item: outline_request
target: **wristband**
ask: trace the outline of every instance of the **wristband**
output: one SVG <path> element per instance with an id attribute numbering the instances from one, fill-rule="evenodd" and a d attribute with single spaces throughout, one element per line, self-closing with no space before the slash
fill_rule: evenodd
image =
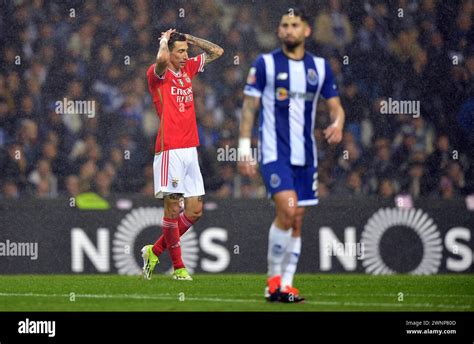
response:
<path id="1" fill-rule="evenodd" d="M 250 138 L 242 137 L 243 138 L 239 138 L 239 155 L 242 156 L 251 156 L 251 140 Z"/>

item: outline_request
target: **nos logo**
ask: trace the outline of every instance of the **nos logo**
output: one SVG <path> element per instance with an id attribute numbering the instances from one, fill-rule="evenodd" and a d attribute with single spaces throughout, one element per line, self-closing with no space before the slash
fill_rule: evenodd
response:
<path id="1" fill-rule="evenodd" d="M 162 226 L 164 208 L 150 207 L 141 207 L 133 210 L 124 217 L 118 226 L 112 242 L 112 259 L 115 267 L 120 274 L 133 275 L 141 274 L 142 268 L 138 263 L 141 259 L 141 253 L 134 250 L 136 238 L 143 230 L 152 226 Z M 230 263 L 230 254 L 226 247 L 215 242 L 226 242 L 229 236 L 226 229 L 215 227 L 207 228 L 198 236 L 192 227 L 181 237 L 182 258 L 186 266 L 191 273 L 199 266 L 204 272 L 220 272 L 226 270 Z M 98 228 L 97 233 L 96 247 L 85 232 L 80 228 L 72 228 L 71 233 L 71 248 L 72 272 L 84 272 L 84 259 L 86 255 L 94 267 L 101 272 L 110 272 L 110 231 L 106 228 Z M 199 251 L 201 251 L 215 259 L 203 258 L 199 260 Z"/>

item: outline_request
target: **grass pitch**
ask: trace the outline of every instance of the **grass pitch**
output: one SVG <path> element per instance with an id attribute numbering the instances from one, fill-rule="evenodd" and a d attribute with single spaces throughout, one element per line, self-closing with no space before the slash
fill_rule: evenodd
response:
<path id="1" fill-rule="evenodd" d="M 354 274 L 298 274 L 295 280 L 295 285 L 307 300 L 304 304 L 291 304 L 269 303 L 264 300 L 263 293 L 266 279 L 265 275 L 247 274 L 196 274 L 193 281 L 176 281 L 165 275 L 154 275 L 150 282 L 136 276 L 102 275 L 12 275 L 0 277 L 0 311 L 465 311 L 472 312 L 474 308 L 474 276 L 458 274 L 425 276 L 398 275 L 388 276 L 378 276 Z"/>

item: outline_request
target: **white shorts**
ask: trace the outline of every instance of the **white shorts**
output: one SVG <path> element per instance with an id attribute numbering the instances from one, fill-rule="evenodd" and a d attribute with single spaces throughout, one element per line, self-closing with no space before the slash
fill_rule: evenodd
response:
<path id="1" fill-rule="evenodd" d="M 183 194 L 185 198 L 190 197 L 200 196 L 205 194 L 203 180 L 200 169 L 198 160 L 198 156 L 196 147 L 173 149 L 155 154 L 153 166 L 154 174 L 154 190 L 156 198 L 163 198 L 168 194 Z"/>

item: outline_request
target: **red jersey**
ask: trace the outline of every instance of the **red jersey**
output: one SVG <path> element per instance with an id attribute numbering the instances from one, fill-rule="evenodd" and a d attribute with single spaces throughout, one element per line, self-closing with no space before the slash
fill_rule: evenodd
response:
<path id="1" fill-rule="evenodd" d="M 147 72 L 148 87 L 153 99 L 158 116 L 160 120 L 160 127 L 156 138 L 155 151 L 157 153 L 171 149 L 195 147 L 199 145 L 199 141 L 194 104 L 192 85 L 192 80 L 197 73 L 203 71 L 205 59 L 204 54 L 188 59 L 184 67 L 177 74 L 168 68 L 162 76 L 155 75 L 154 64 L 151 65 Z"/>

